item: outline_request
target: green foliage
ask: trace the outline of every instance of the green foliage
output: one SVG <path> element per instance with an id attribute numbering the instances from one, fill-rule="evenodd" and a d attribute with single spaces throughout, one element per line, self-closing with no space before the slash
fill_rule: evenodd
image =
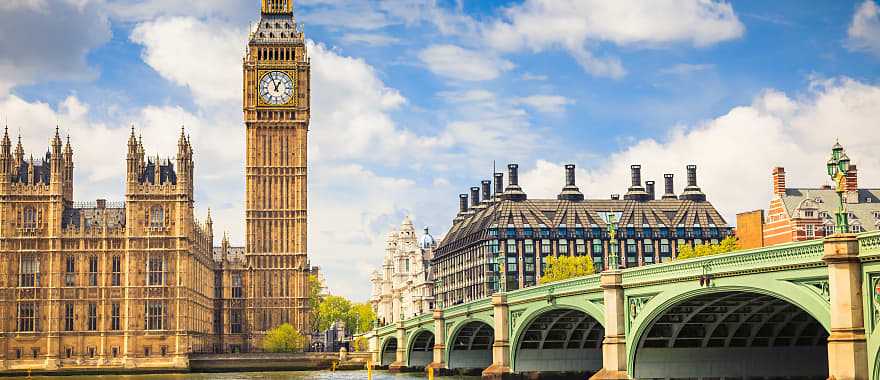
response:
<path id="1" fill-rule="evenodd" d="M 368 346 L 368 341 L 366 337 L 364 336 L 359 336 L 353 340 L 351 344 L 352 350 L 354 352 L 363 352 L 368 351 L 369 347 Z"/>
<path id="2" fill-rule="evenodd" d="M 595 268 L 592 259 L 588 256 L 562 256 L 560 257 L 548 257 L 547 262 L 547 267 L 543 276 L 541 276 L 540 283 L 543 284 L 559 281 L 571 278 L 589 275 L 595 273 Z"/>
<path id="3" fill-rule="evenodd" d="M 292 325 L 285 323 L 269 331 L 264 338 L 262 342 L 264 350 L 270 352 L 283 352 L 287 353 L 294 352 L 301 352 L 305 344 L 305 339 Z"/>
<path id="4" fill-rule="evenodd" d="M 310 324 L 314 330 L 318 327 L 318 309 L 323 299 L 321 292 L 321 285 L 320 281 L 316 275 L 308 275 L 309 297 L 309 304 L 310 310 L 309 314 Z"/>
<path id="5" fill-rule="evenodd" d="M 347 329 L 351 332 L 356 333 L 368 331 L 372 328 L 372 322 L 377 318 L 370 303 L 354 303 L 343 297 L 330 295 L 325 297 L 317 308 L 318 320 L 317 327 L 320 331 L 324 331 L 330 327 L 335 321 L 341 321 L 345 323 Z"/>
<path id="6" fill-rule="evenodd" d="M 728 236 L 719 243 L 715 244 L 706 243 L 694 246 L 686 245 L 680 246 L 678 249 L 677 259 L 684 259 L 707 256 L 731 252 L 739 249 L 737 237 L 733 236 Z"/>
<path id="7" fill-rule="evenodd" d="M 319 331 L 326 331 L 335 321 L 343 321 L 348 322 L 348 318 L 351 314 L 352 304 L 347 298 L 330 295 L 323 298 L 317 309 L 317 327 Z"/>
<path id="8" fill-rule="evenodd" d="M 351 311 L 352 311 L 351 315 L 349 318 L 351 322 L 350 326 L 358 325 L 354 332 L 355 333 L 360 333 L 368 331 L 373 328 L 372 323 L 377 317 L 371 304 L 369 302 L 353 304 Z"/>

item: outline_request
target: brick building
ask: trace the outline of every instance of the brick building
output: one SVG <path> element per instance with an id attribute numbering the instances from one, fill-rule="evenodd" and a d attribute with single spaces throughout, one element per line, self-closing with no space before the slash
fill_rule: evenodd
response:
<path id="1" fill-rule="evenodd" d="M 511 290 L 534 285 L 541 279 L 549 256 L 590 256 L 599 271 L 608 267 L 609 250 L 615 245 L 609 244 L 608 224 L 615 223 L 618 229 L 617 240 L 621 267 L 631 267 L 673 260 L 680 246 L 719 241 L 733 232 L 724 219 L 708 201 L 697 184 L 696 166 L 687 166 L 687 185 L 680 195 L 675 194 L 672 174 L 665 174 L 665 194 L 656 198 L 654 182 L 649 181 L 642 185 L 640 165 L 631 166 L 631 186 L 622 198 L 613 194 L 610 199 L 585 199 L 575 183 L 575 166 L 567 164 L 565 172 L 565 185 L 556 199 L 529 199 L 518 184 L 518 166 L 512 163 L 508 168 L 508 186 L 503 188 L 503 173 L 494 174 L 494 195 L 490 191 L 492 181 L 482 181 L 482 187 L 471 188 L 470 194 L 460 194 L 460 210 L 453 225 L 434 251 L 435 276 L 438 282 L 435 291 L 438 304 L 449 305 L 482 298 L 500 290 Z"/>
<path id="2" fill-rule="evenodd" d="M 835 189 L 828 185 L 811 188 L 790 188 L 786 186 L 786 173 L 784 167 L 774 167 L 771 174 L 773 197 L 765 214 L 762 210 L 737 215 L 737 233 L 742 248 L 751 248 L 826 237 L 834 232 L 835 220 L 839 199 Z M 848 215 L 850 232 L 876 231 L 880 222 L 880 189 L 860 189 L 858 183 L 858 173 L 857 166 L 853 164 L 845 176 L 845 192 L 843 197 Z M 762 216 L 756 217 L 755 212 L 760 212 Z M 838 143 L 833 147 L 843 149 Z"/>

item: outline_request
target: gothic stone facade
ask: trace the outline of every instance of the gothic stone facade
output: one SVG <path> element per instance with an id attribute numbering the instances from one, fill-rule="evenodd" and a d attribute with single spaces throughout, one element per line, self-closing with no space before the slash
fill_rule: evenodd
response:
<path id="1" fill-rule="evenodd" d="M 426 227 L 422 237 L 418 239 L 411 220 L 407 216 L 402 223 L 399 231 L 390 231 L 386 238 L 385 254 L 381 271 L 374 271 L 371 276 L 372 290 L 371 303 L 381 324 L 393 323 L 401 320 L 402 315 L 404 319 L 433 310 L 434 304 L 434 279 L 432 271 L 431 261 L 436 243 Z"/>
<path id="2" fill-rule="evenodd" d="M 310 117 L 310 65 L 303 34 L 293 16 L 291 0 L 263 0 L 262 17 L 251 34 L 243 64 L 244 78 L 243 110 L 246 129 L 246 242 L 245 261 L 248 269 L 245 273 L 245 332 L 252 336 L 251 346 L 258 346 L 260 337 L 269 329 L 281 323 L 291 323 L 300 331 L 309 331 L 308 305 L 307 208 L 307 135 Z"/>
<path id="3" fill-rule="evenodd" d="M 597 272 L 608 268 L 609 250 L 616 249 L 622 268 L 651 264 L 675 259 L 679 246 L 707 243 L 716 243 L 733 232 L 697 185 L 696 166 L 687 166 L 687 185 L 681 195 L 674 194 L 673 174 L 665 174 L 665 195 L 656 200 L 653 180 L 641 183 L 641 166 L 632 165 L 632 184 L 622 199 L 615 194 L 609 199 L 585 199 L 575 184 L 575 165 L 566 165 L 565 185 L 556 199 L 528 199 L 518 184 L 517 164 L 508 166 L 510 184 L 503 189 L 503 173 L 495 173 L 494 196 L 490 191 L 491 181 L 482 181 L 482 190 L 478 187 L 471 188 L 470 203 L 468 194 L 460 194 L 460 210 L 453 225 L 435 250 L 433 263 L 438 281 L 435 291 L 438 304 L 443 307 L 479 299 L 497 292 L 517 289 L 537 284 L 545 269 L 548 256 L 591 256 Z M 616 244 L 610 244 L 609 223 L 617 227 Z"/>
<path id="4" fill-rule="evenodd" d="M 8 133 L 0 144 L 0 312 L 0 371 L 17 369 L 187 367 L 187 353 L 211 351 L 214 340 L 212 332 L 213 291 L 212 224 L 209 217 L 204 225 L 196 221 L 193 214 L 193 169 L 192 150 L 188 137 L 180 136 L 176 161 L 145 156 L 143 144 L 132 133 L 128 145 L 125 203 L 113 204 L 100 200 L 94 203 L 75 203 L 73 197 L 73 150 L 69 141 L 63 146 L 57 131 L 43 160 L 26 159 L 20 140 L 13 153 Z"/>

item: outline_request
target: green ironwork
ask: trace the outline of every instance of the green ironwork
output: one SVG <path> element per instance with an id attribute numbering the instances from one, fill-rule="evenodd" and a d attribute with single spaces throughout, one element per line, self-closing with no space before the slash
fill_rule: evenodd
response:
<path id="1" fill-rule="evenodd" d="M 787 302 L 799 308 L 812 317 L 825 329 L 830 329 L 830 296 L 827 267 L 823 260 L 824 244 L 822 240 L 811 240 L 746 250 L 741 250 L 725 254 L 688 259 L 620 270 L 628 314 L 626 320 L 626 334 L 629 366 L 634 365 L 638 341 L 649 328 L 653 320 L 678 303 L 695 297 L 734 292 L 750 292 Z M 511 362 L 516 371 L 516 349 L 529 324 L 543 315 L 561 309 L 579 310 L 589 315 L 599 323 L 604 324 L 603 290 L 600 286 L 600 273 L 511 291 L 505 294 L 509 308 Z M 859 256 L 862 262 L 865 278 L 863 295 L 866 308 L 866 321 L 869 328 L 868 348 L 872 369 L 880 346 L 880 329 L 876 329 L 880 315 L 880 231 L 858 234 Z M 446 347 L 443 357 L 448 361 L 451 348 L 459 330 L 469 322 L 478 321 L 493 326 L 494 310 L 489 297 L 467 303 L 443 307 Z M 433 331 L 433 318 L 427 313 L 402 322 L 408 338 L 413 337 L 420 330 Z M 378 328 L 373 332 L 383 344 L 396 334 L 396 324 Z M 708 273 L 711 267 L 711 287 L 700 286 L 698 279 Z M 609 227 L 609 233 L 617 229 Z"/>
<path id="2" fill-rule="evenodd" d="M 844 194 L 846 190 L 846 175 L 850 168 L 850 160 L 847 155 L 843 152 L 843 148 L 837 141 L 832 148 L 832 152 L 827 164 L 827 172 L 835 184 L 835 190 L 838 196 L 839 203 L 836 215 L 836 222 L 835 231 L 838 233 L 847 233 L 849 229 L 848 217 L 844 200 Z"/>

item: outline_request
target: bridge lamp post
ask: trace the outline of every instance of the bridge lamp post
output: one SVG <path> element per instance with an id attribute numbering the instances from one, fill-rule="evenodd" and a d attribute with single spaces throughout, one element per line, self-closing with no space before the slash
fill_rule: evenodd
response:
<path id="1" fill-rule="evenodd" d="M 836 227 L 835 229 L 837 233 L 844 233 L 848 232 L 848 217 L 845 206 L 843 195 L 845 193 L 846 175 L 850 168 L 850 160 L 843 150 L 839 143 L 836 143 L 832 149 L 832 153 L 827 163 L 827 170 L 828 174 L 835 183 L 835 190 L 838 196 L 839 203 L 836 215 Z"/>
<path id="2" fill-rule="evenodd" d="M 610 213 L 607 214 L 609 241 L 609 245 L 610 251 L 608 256 L 609 258 L 609 270 L 619 270 L 619 258 L 617 248 L 616 229 L 615 225 L 616 219 L 614 214 Z"/>
<path id="3" fill-rule="evenodd" d="M 700 284 L 700 286 L 704 286 L 707 287 L 711 286 L 712 274 L 710 273 L 711 271 L 711 267 L 709 264 L 706 264 L 702 265 L 702 274 L 699 278 Z"/>
<path id="4" fill-rule="evenodd" d="M 441 309 L 443 308 L 442 303 L 442 301 L 441 297 L 437 297 L 439 296 L 442 285 L 442 281 L 440 278 L 436 278 L 434 284 L 434 291 L 435 305 L 435 309 Z"/>

